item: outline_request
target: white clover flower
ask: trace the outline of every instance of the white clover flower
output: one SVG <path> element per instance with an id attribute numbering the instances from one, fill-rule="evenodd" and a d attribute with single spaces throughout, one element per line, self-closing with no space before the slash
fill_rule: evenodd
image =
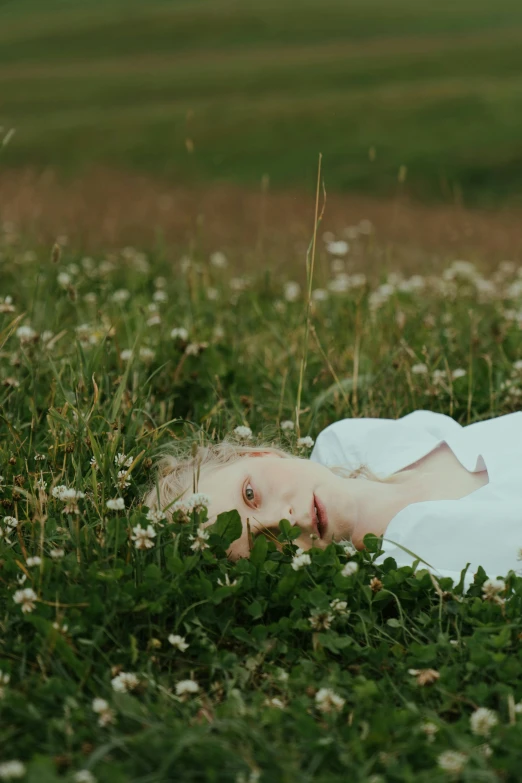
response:
<path id="1" fill-rule="evenodd" d="M 99 468 L 98 464 L 95 457 L 93 455 L 90 460 L 90 464 L 94 470 L 98 470 Z"/>
<path id="2" fill-rule="evenodd" d="M 357 572 L 359 568 L 358 564 L 354 561 L 350 561 L 346 563 L 341 571 L 341 575 L 344 577 L 348 577 L 353 575 Z"/>
<path id="3" fill-rule="evenodd" d="M 15 308 L 12 303 L 13 301 L 11 296 L 7 296 L 4 298 L 0 298 L 0 313 L 11 313 L 15 312 Z"/>
<path id="4" fill-rule="evenodd" d="M 152 326 L 159 325 L 163 322 L 159 313 L 155 313 L 149 317 L 146 322 L 148 326 Z"/>
<path id="5" fill-rule="evenodd" d="M 283 431 L 290 431 L 294 430 L 294 422 L 291 420 L 285 420 L 281 422 L 280 426 Z"/>
<path id="6" fill-rule="evenodd" d="M 10 680 L 10 675 L 0 670 L 0 699 L 4 698 L 5 694 L 5 687 L 9 684 Z"/>
<path id="7" fill-rule="evenodd" d="M 452 380 L 456 380 L 467 375 L 467 371 L 462 368 L 458 368 L 454 370 L 453 370 L 451 374 L 451 376 Z"/>
<path id="8" fill-rule="evenodd" d="M 199 690 L 199 685 L 195 680 L 189 679 L 180 681 L 176 685 L 176 695 L 181 696 L 188 694 L 196 694 Z"/>
<path id="9" fill-rule="evenodd" d="M 274 697 L 270 698 L 266 698 L 264 702 L 264 706 L 273 707 L 280 709 L 285 709 L 285 705 L 283 701 L 277 697 Z"/>
<path id="10" fill-rule="evenodd" d="M 304 436 L 306 437 L 301 437 L 297 439 L 297 446 L 301 448 L 312 448 L 314 444 L 314 440 L 309 436 Z"/>
<path id="11" fill-rule="evenodd" d="M 482 586 L 483 599 L 487 600 L 491 600 L 495 601 L 498 600 L 498 594 L 504 591 L 506 587 L 505 581 L 502 579 L 487 579 Z"/>
<path id="12" fill-rule="evenodd" d="M 111 680 L 111 684 L 114 691 L 119 692 L 127 692 L 133 690 L 139 686 L 139 679 L 135 673 L 125 672 L 121 672 Z"/>
<path id="13" fill-rule="evenodd" d="M 37 599 L 37 595 L 32 588 L 26 588 L 24 589 L 18 590 L 14 593 L 13 598 L 14 602 L 21 605 L 21 609 L 23 613 L 28 613 L 33 611 L 35 607 L 35 603 Z"/>
<path id="14" fill-rule="evenodd" d="M 156 533 L 154 529 L 150 524 L 147 528 L 143 528 L 139 525 L 133 528 L 133 532 L 131 538 L 135 543 L 135 548 L 144 550 L 152 548 L 155 545 L 153 540 L 156 536 Z"/>
<path id="15" fill-rule="evenodd" d="M 416 363 L 418 364 L 414 364 L 411 368 L 411 372 L 414 374 L 425 374 L 428 372 L 428 368 L 426 364 L 424 363 Z"/>
<path id="16" fill-rule="evenodd" d="M 19 339 L 21 343 L 27 343 L 33 341 L 37 336 L 37 332 L 31 327 L 27 325 L 24 325 L 19 327 L 16 331 L 16 335 Z"/>
<path id="17" fill-rule="evenodd" d="M 165 520 L 166 516 L 164 512 L 160 509 L 153 509 L 148 510 L 146 517 L 147 521 L 148 521 L 154 524 L 158 524 Z"/>
<path id="18" fill-rule="evenodd" d="M 219 291 L 217 288 L 209 286 L 206 290 L 207 299 L 210 301 L 217 301 L 219 298 Z"/>
<path id="19" fill-rule="evenodd" d="M 168 301 L 168 295 L 166 291 L 162 290 L 156 290 L 153 295 L 153 301 L 156 302 L 164 303 Z"/>
<path id="20" fill-rule="evenodd" d="M 122 361 L 126 362 L 131 360 L 132 356 L 132 350 L 130 349 L 125 349 L 120 352 L 120 357 Z"/>
<path id="21" fill-rule="evenodd" d="M 346 557 L 350 557 L 356 554 L 357 550 L 350 541 L 342 540 L 336 543 L 343 548 Z"/>
<path id="22" fill-rule="evenodd" d="M 18 521 L 15 517 L 9 516 L 4 516 L 3 521 L 4 525 L 11 531 L 15 529 L 18 525 Z"/>
<path id="23" fill-rule="evenodd" d="M 95 777 L 90 771 L 86 769 L 82 769 L 74 773 L 73 777 L 74 783 L 96 783 L 97 779 Z"/>
<path id="24" fill-rule="evenodd" d="M 301 291 L 301 287 L 298 282 L 291 281 L 287 281 L 284 285 L 284 296 L 287 302 L 293 302 L 297 301 L 300 295 Z"/>
<path id="25" fill-rule="evenodd" d="M 85 495 L 82 491 L 76 490 L 73 488 L 65 488 L 61 493 L 60 499 L 64 501 L 75 501 L 81 499 L 85 497 Z"/>
<path id="26" fill-rule="evenodd" d="M 216 268 L 224 268 L 228 265 L 228 261 L 224 253 L 220 251 L 215 251 L 210 256 L 210 263 Z"/>
<path id="27" fill-rule="evenodd" d="M 348 605 L 346 601 L 341 600 L 336 598 L 330 602 L 330 606 L 333 611 L 337 614 L 343 616 L 347 615 L 350 613 L 347 608 Z"/>
<path id="28" fill-rule="evenodd" d="M 292 559 L 291 565 L 293 569 L 297 571 L 303 567 L 311 564 L 311 560 L 310 555 L 304 553 L 300 553 L 295 555 Z"/>
<path id="29" fill-rule="evenodd" d="M 171 507 L 171 511 L 172 515 L 176 514 L 180 514 L 181 521 L 186 522 L 190 521 L 191 510 L 185 501 L 179 498 Z"/>
<path id="30" fill-rule="evenodd" d="M 334 710 L 341 711 L 345 703 L 345 700 L 330 688 L 320 688 L 315 695 L 315 700 L 317 708 L 322 712 L 327 713 L 331 712 Z"/>
<path id="31" fill-rule="evenodd" d="M 37 556 L 27 557 L 26 564 L 29 567 L 41 566 L 42 561 L 41 557 Z"/>
<path id="32" fill-rule="evenodd" d="M 187 345 L 185 351 L 186 355 L 193 356 L 198 356 L 200 352 L 208 347 L 208 342 L 192 342 Z"/>
<path id="33" fill-rule="evenodd" d="M 473 734 L 488 737 L 492 728 L 498 724 L 499 720 L 496 712 L 495 711 L 485 707 L 477 708 L 470 717 L 471 730 Z"/>
<path id="34" fill-rule="evenodd" d="M 197 535 L 195 536 L 191 534 L 188 538 L 192 541 L 191 548 L 194 551 L 202 551 L 209 548 L 209 545 L 205 542 L 209 539 L 209 534 L 201 524 L 197 530 Z"/>
<path id="35" fill-rule="evenodd" d="M 117 478 L 116 487 L 121 490 L 122 490 L 130 486 L 130 480 L 127 469 L 123 469 L 117 472 Z"/>
<path id="36" fill-rule="evenodd" d="M 107 500 L 106 505 L 109 510 L 125 510 L 125 504 L 123 498 L 119 497 Z"/>
<path id="37" fill-rule="evenodd" d="M 435 738 L 435 734 L 439 731 L 439 727 L 434 723 L 429 721 L 425 721 L 425 722 L 421 724 L 420 728 L 422 732 L 426 735 L 428 742 L 433 742 Z"/>
<path id="38" fill-rule="evenodd" d="M 234 432 L 239 438 L 244 439 L 249 439 L 252 435 L 252 430 L 247 426 L 240 426 L 242 425 L 235 427 Z"/>
<path id="39" fill-rule="evenodd" d="M 10 760 L 0 764 L 0 780 L 8 780 L 19 779 L 25 776 L 26 772 L 25 764 L 18 760 Z"/>
<path id="40" fill-rule="evenodd" d="M 114 458 L 114 462 L 117 467 L 130 467 L 133 461 L 132 456 L 127 456 L 126 454 L 119 452 Z"/>
<path id="41" fill-rule="evenodd" d="M 57 281 L 61 287 L 67 288 L 70 285 L 72 281 L 72 277 L 66 272 L 60 272 L 57 276 Z"/>
<path id="42" fill-rule="evenodd" d="M 193 510 L 197 512 L 201 512 L 204 508 L 208 508 L 211 502 L 211 498 L 206 494 L 198 492 L 191 495 L 185 500 L 188 509 Z"/>
<path id="43" fill-rule="evenodd" d="M 52 559 L 55 560 L 59 560 L 63 558 L 65 554 L 65 553 L 64 549 L 59 548 L 55 548 L 55 549 L 50 550 L 49 554 Z"/>
<path id="44" fill-rule="evenodd" d="M 58 485 L 54 487 L 53 488 L 51 492 L 51 493 L 53 497 L 63 501 L 64 498 L 64 494 L 67 490 L 69 488 L 65 485 Z"/>
<path id="45" fill-rule="evenodd" d="M 112 295 L 111 300 L 118 303 L 123 303 L 127 301 L 130 297 L 130 292 L 126 289 L 117 289 Z"/>
<path id="46" fill-rule="evenodd" d="M 331 612 L 315 612 L 308 618 L 311 626 L 316 630 L 326 630 L 330 628 L 331 624 L 335 618 L 334 614 Z"/>
<path id="47" fill-rule="evenodd" d="M 168 640 L 171 645 L 179 650 L 179 651 L 184 652 L 189 646 L 184 637 L 176 634 L 171 634 L 168 636 Z"/>
<path id="48" fill-rule="evenodd" d="M 181 327 L 177 327 L 172 329 L 170 336 L 173 339 L 180 339 L 183 341 L 188 341 L 188 332 L 185 328 Z"/>
<path id="49" fill-rule="evenodd" d="M 327 252 L 332 255 L 339 256 L 344 256 L 348 253 L 349 249 L 349 245 L 346 241 L 342 240 L 332 241 L 328 242 L 326 248 Z"/>
<path id="50" fill-rule="evenodd" d="M 105 699 L 97 697 L 93 699 L 92 706 L 92 710 L 99 716 L 98 723 L 101 726 L 105 726 L 114 721 L 115 715 L 109 704 Z"/>
<path id="51" fill-rule="evenodd" d="M 325 289 L 319 288 L 313 290 L 311 294 L 312 300 L 318 302 L 325 301 L 329 299 L 329 292 Z"/>
<path id="52" fill-rule="evenodd" d="M 139 351 L 139 358 L 145 363 L 149 362 L 153 360 L 155 356 L 155 352 L 148 347 L 142 346 Z"/>
<path id="53" fill-rule="evenodd" d="M 440 754 L 437 759 L 438 766 L 443 770 L 447 772 L 456 774 L 462 772 L 468 760 L 468 756 L 464 753 L 458 751 L 448 750 Z"/>

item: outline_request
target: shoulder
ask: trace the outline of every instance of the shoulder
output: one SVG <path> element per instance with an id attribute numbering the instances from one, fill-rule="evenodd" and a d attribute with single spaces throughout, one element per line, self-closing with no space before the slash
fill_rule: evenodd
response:
<path id="1" fill-rule="evenodd" d="M 386 436 L 386 430 L 390 436 L 396 427 L 396 421 L 392 419 L 370 418 L 348 418 L 340 420 L 329 425 L 318 434 L 310 459 L 327 465 L 346 464 L 353 463 L 356 467 L 366 458 L 365 453 L 369 442 L 377 433 L 389 440 Z"/>

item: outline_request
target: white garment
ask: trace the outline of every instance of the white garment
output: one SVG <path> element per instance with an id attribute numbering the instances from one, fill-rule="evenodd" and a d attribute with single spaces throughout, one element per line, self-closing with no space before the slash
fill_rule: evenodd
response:
<path id="1" fill-rule="evenodd" d="M 483 567 L 490 578 L 505 577 L 510 569 L 521 574 L 522 564 L 518 559 L 522 545 L 522 411 L 463 426 L 444 414 L 420 410 L 396 420 L 371 418 L 345 419 L 327 426 L 318 436 L 310 459 L 328 466 L 344 465 L 353 469 L 365 464 L 381 478 L 405 468 L 430 453 L 442 443 L 446 443 L 464 467 L 471 472 L 488 471 L 489 483 L 460 499 L 424 501 L 410 504 L 393 517 L 383 536 L 383 553 L 375 562 L 380 564 L 391 555 L 399 566 L 412 565 L 415 559 L 396 544 L 407 548 L 427 562 L 430 567 L 421 561 L 416 568 L 426 568 L 436 575 L 449 576 L 458 584 L 462 570 L 470 563 L 465 579 L 465 590 L 469 587 L 479 566 Z"/>

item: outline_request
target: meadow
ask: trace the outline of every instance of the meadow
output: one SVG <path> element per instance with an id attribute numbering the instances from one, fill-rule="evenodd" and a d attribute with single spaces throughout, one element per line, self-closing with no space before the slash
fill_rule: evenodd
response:
<path id="1" fill-rule="evenodd" d="M 519 781 L 522 750 L 522 576 L 477 573 L 468 592 L 450 579 L 433 579 L 419 564 L 398 568 L 392 557 L 375 566 L 380 540 L 368 535 L 363 553 L 338 544 L 310 552 L 310 563 L 298 559 L 289 522 L 280 521 L 280 549 L 263 535 L 256 538 L 249 560 L 227 561 L 225 549 L 238 534 L 239 518 L 233 510 L 220 516 L 206 538 L 197 530 L 206 513 L 201 497 L 169 522 L 149 513 L 141 499 L 154 480 L 154 461 L 172 440 L 231 437 L 274 442 L 303 457 L 323 426 L 345 416 L 400 416 L 416 408 L 438 409 L 465 423 L 518 410 L 522 393 L 521 310 L 522 268 L 512 260 L 486 267 L 445 256 L 436 273 L 406 274 L 391 263 L 370 220 L 363 220 L 335 236 L 319 227 L 313 266 L 303 253 L 306 286 L 281 270 L 237 274 L 219 246 L 208 254 L 179 246 L 177 261 L 130 247 L 86 257 L 62 236 L 53 249 L 35 246 L 12 225 L 4 225 L 0 241 L 3 290 L 0 303 L 1 443 L 0 599 L 0 779 L 55 783 L 203 781 L 245 783 L 347 780 L 368 783 L 391 781 Z"/>
<path id="2" fill-rule="evenodd" d="M 277 188 L 293 186 L 313 192 L 317 154 L 322 151 L 330 189 L 387 195 L 403 192 L 434 201 L 495 206 L 507 200 L 520 202 L 521 69 L 522 9 L 518 0 L 458 0 L 433 4 L 399 0 L 301 0 L 298 13 L 294 0 L 238 2 L 233 0 L 118 1 L 20 0 L 0 4 L 0 126 L 16 128 L 16 137 L 4 153 L 4 165 L 59 170 L 64 177 L 87 172 L 95 164 L 145 172 L 178 184 L 233 182 L 256 187 L 265 176 Z"/>

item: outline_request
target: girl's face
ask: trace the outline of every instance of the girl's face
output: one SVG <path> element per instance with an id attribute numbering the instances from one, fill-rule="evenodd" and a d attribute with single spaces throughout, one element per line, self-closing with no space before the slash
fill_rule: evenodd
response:
<path id="1" fill-rule="evenodd" d="M 264 533 L 278 536 L 280 520 L 285 519 L 301 528 L 301 534 L 294 542 L 304 550 L 314 545 L 324 549 L 331 540 L 350 539 L 356 510 L 348 488 L 352 482 L 336 475 L 323 465 L 301 458 L 282 458 L 266 452 L 242 458 L 233 463 L 201 471 L 197 490 L 210 496 L 207 525 L 214 523 L 220 513 L 235 509 L 239 512 L 243 525 L 242 536 L 231 544 L 228 555 L 233 559 L 249 556 L 248 536 L 246 522 L 248 517 L 253 536 Z M 314 533 L 318 539 L 310 538 Z"/>

